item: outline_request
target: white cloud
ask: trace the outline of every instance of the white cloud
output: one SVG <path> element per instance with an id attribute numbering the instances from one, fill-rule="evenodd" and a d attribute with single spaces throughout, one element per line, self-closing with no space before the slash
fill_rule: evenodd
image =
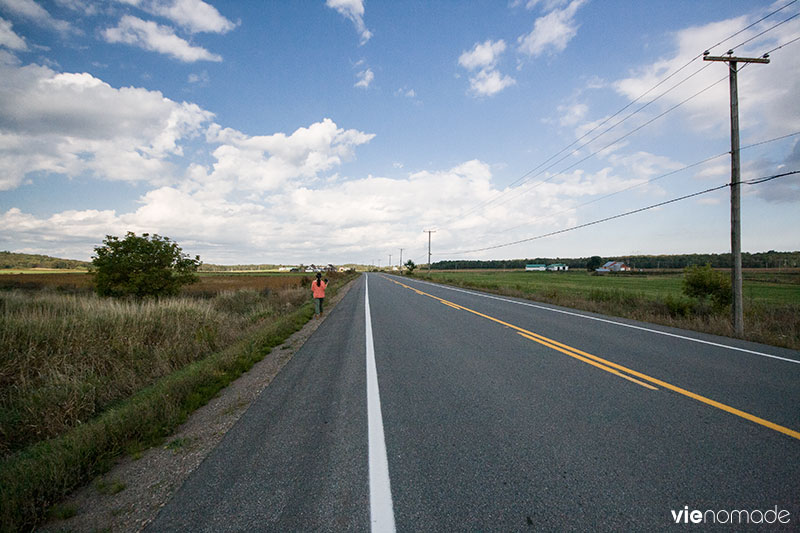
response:
<path id="1" fill-rule="evenodd" d="M 570 105 L 562 105 L 557 108 L 558 112 L 561 114 L 560 123 L 563 126 L 573 126 L 584 119 L 588 111 L 588 105 L 581 103 L 578 103 Z"/>
<path id="2" fill-rule="evenodd" d="M 556 9 L 541 17 L 536 19 L 533 30 L 529 33 L 518 37 L 519 50 L 525 54 L 536 57 L 549 50 L 553 52 L 560 52 L 564 50 L 569 42 L 577 33 L 578 26 L 574 19 L 577 10 L 584 4 L 586 0 L 573 0 L 565 9 Z M 554 7 L 552 1 L 547 7 Z"/>
<path id="3" fill-rule="evenodd" d="M 43 8 L 33 0 L 0 0 L 0 5 L 10 12 L 23 18 L 30 20 L 39 25 L 45 27 L 50 28 L 62 33 L 66 33 L 76 31 L 69 22 L 53 18 L 48 11 Z"/>
<path id="4" fill-rule="evenodd" d="M 305 128 L 299 128 L 290 135 L 280 133 L 264 136 L 248 136 L 235 130 L 214 125 L 209 129 L 207 137 L 209 143 L 221 145 L 212 152 L 216 161 L 210 169 L 194 169 L 196 180 L 204 186 L 213 185 L 217 190 L 266 192 L 276 190 L 288 184 L 302 183 L 317 177 L 319 173 L 326 171 L 353 157 L 354 148 L 371 140 L 375 135 L 340 128 L 329 118 Z"/>
<path id="5" fill-rule="evenodd" d="M 133 88 L 116 89 L 87 73 L 58 73 L 44 66 L 30 65 L 19 67 L 16 63 L 0 63 L 0 165 L 4 170 L 0 179 L 0 190 L 12 189 L 22 184 L 28 174 L 39 171 L 75 176 L 88 173 L 105 180 L 145 181 L 156 183 L 174 178 L 174 170 L 168 159 L 183 154 L 182 143 L 200 133 L 202 125 L 212 120 L 213 115 L 194 104 L 173 102 L 159 92 Z"/>
<path id="6" fill-rule="evenodd" d="M 502 75 L 496 70 L 481 70 L 475 75 L 470 77 L 470 85 L 473 92 L 480 96 L 491 96 L 516 83 L 514 79 L 507 75 Z"/>
<path id="7" fill-rule="evenodd" d="M 463 52 L 458 61 L 460 65 L 470 71 L 478 69 L 494 68 L 500 56 L 506 50 L 506 44 L 504 40 L 494 42 L 488 40 L 483 43 L 476 43 L 472 50 Z"/>
<path id="8" fill-rule="evenodd" d="M 27 49 L 27 45 L 24 39 L 16 34 L 13 30 L 11 22 L 4 19 L 0 18 L 0 46 L 19 51 L 23 51 Z"/>
<path id="9" fill-rule="evenodd" d="M 500 57 L 506 49 L 506 41 L 500 40 L 495 42 L 488 40 L 483 43 L 476 43 L 472 50 L 463 52 L 459 57 L 458 64 L 473 73 L 470 77 L 470 87 L 474 94 L 481 96 L 491 96 L 516 83 L 514 79 L 507 75 L 503 75 L 496 69 Z"/>
<path id="10" fill-rule="evenodd" d="M 133 16 L 127 15 L 122 18 L 117 26 L 103 30 L 102 35 L 108 43 L 123 43 L 133 45 L 147 50 L 169 55 L 183 62 L 193 62 L 201 60 L 216 61 L 222 61 L 221 56 L 212 53 L 201 47 L 194 46 L 176 35 L 173 29 L 150 21 L 145 21 Z"/>
<path id="11" fill-rule="evenodd" d="M 358 82 L 353 86 L 366 89 L 368 88 L 374 79 L 374 75 L 373 71 L 369 68 L 368 68 L 363 71 L 361 71 L 357 74 Z"/>
<path id="12" fill-rule="evenodd" d="M 773 53 L 771 63 L 767 65 L 754 64 L 742 69 L 738 77 L 740 123 L 741 129 L 756 128 L 761 138 L 775 137 L 791 132 L 800 130 L 800 108 L 797 104 L 797 96 L 800 92 L 800 56 L 788 49 L 782 49 Z M 729 135 L 729 101 L 726 64 L 697 60 L 693 65 L 649 95 L 647 101 L 663 94 L 655 109 L 662 110 L 695 96 L 679 108 L 680 116 L 687 118 L 692 129 L 697 132 L 725 136 Z M 616 81 L 613 85 L 618 93 L 632 100 L 643 94 L 669 74 L 684 66 L 692 57 L 696 57 L 709 46 L 742 29 L 750 23 L 749 17 L 745 16 L 704 25 L 686 28 L 675 33 L 675 47 L 659 60 L 638 69 L 630 77 Z M 757 38 L 735 54 L 747 57 L 758 57 L 768 50 L 794 38 L 800 33 L 800 19 L 794 19 Z M 774 23 L 766 21 L 734 37 L 736 42 L 727 41 L 711 54 L 723 54 L 731 45 L 755 37 Z M 704 70 L 679 86 L 677 84 L 702 68 Z M 694 96 L 716 82 L 717 86 Z"/>
<path id="13" fill-rule="evenodd" d="M 363 0 L 326 0 L 326 6 L 335 10 L 353 22 L 360 37 L 360 44 L 363 45 L 372 37 L 372 33 L 367 29 L 363 20 L 365 10 L 364 9 Z"/>
<path id="14" fill-rule="evenodd" d="M 150 14 L 164 17 L 193 33 L 205 32 L 225 34 L 235 28 L 236 24 L 220 14 L 216 8 L 202 0 L 116 0 L 120 2 L 135 6 Z"/>

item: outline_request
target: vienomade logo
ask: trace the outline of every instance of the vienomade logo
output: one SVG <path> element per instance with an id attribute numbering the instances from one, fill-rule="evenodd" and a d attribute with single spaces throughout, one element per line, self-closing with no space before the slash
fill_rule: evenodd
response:
<path id="1" fill-rule="evenodd" d="M 690 510 L 688 506 L 679 510 L 671 510 L 672 518 L 676 524 L 685 523 L 702 524 L 787 524 L 791 522 L 791 513 L 786 510 L 779 510 L 777 505 L 773 509 L 763 510 L 744 510 L 740 509 L 730 510 Z"/>

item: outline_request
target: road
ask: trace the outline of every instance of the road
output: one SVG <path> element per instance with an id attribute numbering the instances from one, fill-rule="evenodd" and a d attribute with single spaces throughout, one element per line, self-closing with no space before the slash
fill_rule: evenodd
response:
<path id="1" fill-rule="evenodd" d="M 698 522 L 724 530 L 750 527 L 793 530 L 800 528 L 800 362 L 799 352 L 439 286 L 406 278 L 371 274 L 363 276 L 157 517 L 147 531 L 507 531 L 575 531 L 668 530 Z"/>

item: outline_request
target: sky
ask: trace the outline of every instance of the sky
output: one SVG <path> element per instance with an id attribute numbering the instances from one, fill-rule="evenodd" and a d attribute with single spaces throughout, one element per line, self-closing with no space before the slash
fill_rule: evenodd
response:
<path id="1" fill-rule="evenodd" d="M 426 264 L 430 235 L 432 259 L 487 259 L 730 252 L 730 106 L 727 62 L 702 61 L 702 54 L 760 57 L 769 52 L 770 64 L 738 64 L 742 180 L 752 180 L 800 170 L 800 39 L 800 2 L 743 0 L 526 0 L 458 1 L 320 0 L 312 1 L 92 0 L 0 0 L 0 249 L 88 260 L 107 235 L 154 233 L 176 241 L 186 253 L 214 264 L 399 264 L 400 258 Z M 751 252 L 800 250 L 800 174 L 742 186 L 742 250 Z M 664 205 L 597 224 L 593 222 L 657 204 Z M 721 189 L 670 203 L 665 202 L 717 187 Z"/>

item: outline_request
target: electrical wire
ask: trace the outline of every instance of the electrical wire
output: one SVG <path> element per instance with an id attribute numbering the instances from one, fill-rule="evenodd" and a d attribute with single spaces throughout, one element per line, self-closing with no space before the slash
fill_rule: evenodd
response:
<path id="1" fill-rule="evenodd" d="M 698 166 L 702 165 L 719 158 L 730 155 L 730 151 L 726 151 L 685 166 L 681 168 L 659 175 L 644 182 L 635 184 L 616 191 L 585 202 L 576 206 L 572 207 L 540 217 L 535 218 L 525 223 L 500 231 L 494 232 L 495 235 L 515 230 L 534 222 L 547 218 L 574 211 L 580 208 L 600 201 L 619 194 L 641 187 L 670 176 Z M 800 131 L 792 133 L 740 147 L 739 152 L 755 147 L 800 135 Z"/>
<path id="2" fill-rule="evenodd" d="M 493 203 L 498 199 L 512 190 L 507 188 L 519 183 L 525 183 L 544 172 L 559 162 L 564 160 L 640 111 L 701 71 L 696 72 L 669 90 L 643 106 L 636 111 L 581 146 L 535 175 L 531 175 L 554 158 L 568 150 L 593 133 L 667 81 L 686 68 L 692 63 L 703 55 L 702 53 L 694 57 L 619 110 L 561 150 L 506 186 L 507 189 L 490 199 L 480 203 L 455 217 L 446 221 L 444 225 Z M 799 0 L 792 0 L 781 7 L 776 9 L 759 19 L 708 48 L 710 50 L 722 44 L 753 27 L 766 19 L 796 3 Z M 757 37 L 794 18 L 793 16 L 759 34 Z M 545 181 L 552 180 L 556 176 L 552 176 Z M 748 39 L 746 43 L 753 39 Z"/>
<path id="3" fill-rule="evenodd" d="M 497 245 L 471 250 L 436 254 L 440 256 L 447 256 L 462 255 L 496 249 L 515 245 L 565 233 L 617 219 L 674 203 L 723 189 L 732 186 L 728 183 L 700 191 L 662 202 L 593 221 L 575 226 L 536 236 Z M 800 174 L 800 170 L 797 170 L 776 175 L 739 182 L 744 184 L 753 185 L 770 181 L 775 179 L 792 175 Z"/>

